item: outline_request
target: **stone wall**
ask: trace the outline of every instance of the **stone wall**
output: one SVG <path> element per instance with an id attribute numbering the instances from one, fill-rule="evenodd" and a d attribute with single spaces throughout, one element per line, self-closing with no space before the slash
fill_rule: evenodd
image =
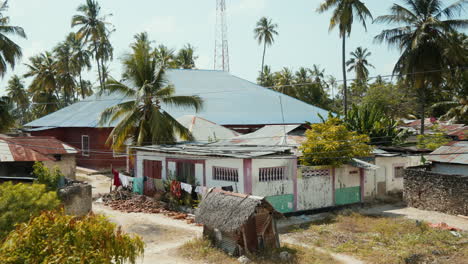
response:
<path id="1" fill-rule="evenodd" d="M 61 200 L 64 205 L 65 213 L 69 215 L 83 216 L 89 213 L 92 209 L 92 188 L 90 184 L 80 182 L 72 181 L 58 191 L 58 194 Z"/>
<path id="2" fill-rule="evenodd" d="M 412 167 L 405 169 L 404 182 L 404 198 L 408 206 L 426 210 L 437 211 L 450 214 L 459 215 L 468 215 L 468 176 L 443 174 L 432 172 L 430 167 L 424 166 L 417 167 Z"/>
<path id="3" fill-rule="evenodd" d="M 76 177 L 76 159 L 75 154 L 69 154 L 67 155 L 62 155 L 60 161 L 44 161 L 43 164 L 47 167 L 52 170 L 56 167 L 60 170 L 65 177 L 71 179 L 75 179 Z"/>

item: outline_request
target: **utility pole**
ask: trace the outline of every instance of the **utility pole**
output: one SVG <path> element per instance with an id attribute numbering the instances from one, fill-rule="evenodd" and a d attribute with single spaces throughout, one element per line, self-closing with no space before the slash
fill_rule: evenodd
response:
<path id="1" fill-rule="evenodd" d="M 216 19 L 215 40 L 215 44 L 214 67 L 215 70 L 220 70 L 228 72 L 230 71 L 229 62 L 229 48 L 227 34 L 226 8 L 225 0 L 216 0 Z"/>

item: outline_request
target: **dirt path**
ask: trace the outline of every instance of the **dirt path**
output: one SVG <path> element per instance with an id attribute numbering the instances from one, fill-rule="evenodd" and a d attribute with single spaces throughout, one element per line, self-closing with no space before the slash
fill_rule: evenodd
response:
<path id="1" fill-rule="evenodd" d="M 145 250 L 144 257 L 138 260 L 138 264 L 170 264 L 174 263 L 181 264 L 192 263 L 192 262 L 178 257 L 176 249 L 188 241 L 202 235 L 202 228 L 194 225 L 188 224 L 185 221 L 172 219 L 161 214 L 131 213 L 125 213 L 114 210 L 98 202 L 93 202 L 93 212 L 105 215 L 113 222 L 122 227 L 123 230 L 129 233 L 133 233 L 141 236 L 145 243 Z M 83 173 L 77 173 L 77 179 L 89 182 L 93 187 L 93 197 L 97 197 L 101 193 L 105 193 L 109 192 L 110 179 L 102 175 L 94 175 L 90 176 Z"/>
<path id="2" fill-rule="evenodd" d="M 282 243 L 286 243 L 307 248 L 316 250 L 318 252 L 326 254 L 330 254 L 334 259 L 344 264 L 363 264 L 366 263 L 362 261 L 355 258 L 351 256 L 337 253 L 334 253 L 319 247 L 315 247 L 308 244 L 302 243 L 292 238 L 287 234 L 283 234 L 280 238 Z"/>

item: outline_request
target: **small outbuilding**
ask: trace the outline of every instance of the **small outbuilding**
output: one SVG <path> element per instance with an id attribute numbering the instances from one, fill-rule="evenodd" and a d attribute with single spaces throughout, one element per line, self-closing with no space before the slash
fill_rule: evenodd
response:
<path id="1" fill-rule="evenodd" d="M 216 189 L 211 189 L 205 196 L 196 211 L 196 222 L 204 225 L 203 235 L 212 241 L 214 245 L 228 253 L 236 256 L 241 254 L 254 252 L 265 249 L 280 248 L 279 238 L 276 226 L 276 219 L 283 217 L 262 197 L 227 192 Z"/>

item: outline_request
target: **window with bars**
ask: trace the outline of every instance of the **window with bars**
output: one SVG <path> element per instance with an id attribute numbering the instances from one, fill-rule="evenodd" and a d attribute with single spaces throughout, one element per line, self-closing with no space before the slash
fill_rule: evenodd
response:
<path id="1" fill-rule="evenodd" d="M 82 135 L 82 156 L 84 156 L 89 157 L 90 153 L 90 149 L 89 136 L 87 135 Z"/>
<path id="2" fill-rule="evenodd" d="M 265 182 L 276 181 L 287 180 L 287 167 L 271 167 L 269 168 L 260 168 L 259 171 L 259 178 L 260 182 Z"/>
<path id="3" fill-rule="evenodd" d="M 237 168 L 217 167 L 213 167 L 213 180 L 224 181 L 234 182 L 238 182 L 239 180 L 239 175 L 238 170 Z"/>
<path id="4" fill-rule="evenodd" d="M 395 166 L 394 169 L 394 177 L 397 178 L 403 178 L 404 174 L 404 167 L 402 166 Z"/>

